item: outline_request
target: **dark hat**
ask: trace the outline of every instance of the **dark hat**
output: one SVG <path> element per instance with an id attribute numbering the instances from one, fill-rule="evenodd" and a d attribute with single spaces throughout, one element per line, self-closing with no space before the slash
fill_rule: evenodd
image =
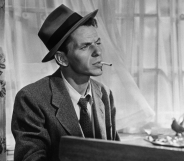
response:
<path id="1" fill-rule="evenodd" d="M 41 28 L 38 34 L 38 35 L 45 45 L 48 48 L 49 52 L 43 59 L 42 62 L 46 62 L 52 60 L 54 57 L 54 55 L 69 35 L 76 29 L 81 25 L 85 23 L 89 18 L 92 18 L 96 16 L 98 10 L 96 10 L 83 17 L 77 13 L 73 11 L 64 5 L 62 4 L 52 12 L 51 13 L 46 19 Z"/>

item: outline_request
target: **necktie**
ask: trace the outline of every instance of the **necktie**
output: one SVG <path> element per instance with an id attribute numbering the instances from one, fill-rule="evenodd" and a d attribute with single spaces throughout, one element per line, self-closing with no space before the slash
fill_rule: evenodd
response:
<path id="1" fill-rule="evenodd" d="M 80 119 L 79 121 L 85 137 L 88 138 L 92 138 L 93 136 L 92 124 L 89 113 L 87 108 L 87 104 L 89 100 L 89 96 L 90 98 L 89 94 L 88 96 L 85 97 L 87 98 L 80 98 L 79 103 L 78 101 L 78 105 L 81 107 L 80 114 Z"/>

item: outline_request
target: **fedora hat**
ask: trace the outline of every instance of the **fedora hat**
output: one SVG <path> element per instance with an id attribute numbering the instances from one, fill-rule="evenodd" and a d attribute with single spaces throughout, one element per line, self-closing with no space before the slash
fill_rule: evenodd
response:
<path id="1" fill-rule="evenodd" d="M 38 35 L 45 45 L 49 51 L 47 55 L 43 58 L 42 62 L 46 62 L 52 60 L 54 57 L 54 55 L 63 43 L 71 33 L 81 25 L 91 18 L 95 17 L 98 11 L 99 10 L 96 10 L 90 13 L 83 17 L 77 13 L 73 11 L 64 5 L 62 4 L 49 14 L 49 15 L 46 19 L 41 27 L 39 33 L 38 31 Z"/>

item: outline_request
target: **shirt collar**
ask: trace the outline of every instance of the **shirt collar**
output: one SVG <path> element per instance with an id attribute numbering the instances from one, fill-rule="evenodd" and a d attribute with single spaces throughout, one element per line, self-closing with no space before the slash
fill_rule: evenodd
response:
<path id="1" fill-rule="evenodd" d="M 64 85 L 65 84 L 67 88 L 73 103 L 76 104 L 77 104 L 80 98 L 82 97 L 83 98 L 88 95 L 90 95 L 90 103 L 92 101 L 92 97 L 91 84 L 89 80 L 88 86 L 86 92 L 84 96 L 77 92 L 70 84 L 65 78 L 62 72 L 61 73 L 62 77 L 64 81 Z"/>

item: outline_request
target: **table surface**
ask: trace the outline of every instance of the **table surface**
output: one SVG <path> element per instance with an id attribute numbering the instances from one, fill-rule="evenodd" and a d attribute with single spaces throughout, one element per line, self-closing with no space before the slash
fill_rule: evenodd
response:
<path id="1" fill-rule="evenodd" d="M 184 155 L 184 148 L 179 148 L 160 146 L 156 146 L 149 142 L 144 139 L 148 135 L 144 133 L 129 134 L 131 133 L 120 133 L 121 142 L 117 141 L 108 141 L 97 139 L 87 139 L 75 137 L 61 137 L 60 146 L 60 160 L 65 161 L 71 160 L 82 161 L 80 160 L 87 161 L 124 161 L 122 160 L 131 161 L 162 161 L 166 160 L 173 161 L 183 161 Z"/>
<path id="2" fill-rule="evenodd" d="M 121 141 L 123 144 L 139 146 L 152 148 L 163 149 L 178 151 L 184 151 L 184 148 L 172 147 L 157 145 L 155 145 L 150 142 L 145 140 L 145 139 L 147 135 L 146 133 L 133 133 L 135 134 L 131 133 L 132 134 L 128 133 L 119 133 L 121 140 Z M 158 131 L 157 134 L 170 135 L 175 135 L 175 133 L 171 130 L 167 128 L 162 128 L 160 133 Z"/>

